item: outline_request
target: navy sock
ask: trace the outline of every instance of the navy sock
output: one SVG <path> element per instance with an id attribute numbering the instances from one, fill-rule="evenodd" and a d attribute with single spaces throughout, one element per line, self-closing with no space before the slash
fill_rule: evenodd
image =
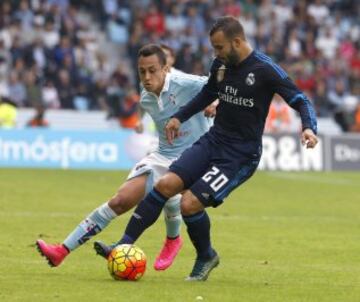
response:
<path id="1" fill-rule="evenodd" d="M 213 257 L 215 253 L 211 245 L 210 238 L 210 220 L 205 210 L 189 216 L 183 216 L 183 220 L 187 226 L 187 231 L 192 242 L 197 252 L 197 259 L 207 260 Z"/>
<path id="2" fill-rule="evenodd" d="M 120 241 L 117 241 L 119 242 L 115 245 L 122 244 L 132 244 L 134 243 L 134 239 L 128 235 L 126 234 L 124 234 Z"/>
<path id="3" fill-rule="evenodd" d="M 125 233 L 122 238 L 119 242 L 119 244 L 129 243 L 131 244 L 135 242 L 145 230 L 153 224 L 157 220 L 160 215 L 165 203 L 168 198 L 164 196 L 154 188 L 139 204 L 135 210 L 129 221 L 125 230 Z"/>

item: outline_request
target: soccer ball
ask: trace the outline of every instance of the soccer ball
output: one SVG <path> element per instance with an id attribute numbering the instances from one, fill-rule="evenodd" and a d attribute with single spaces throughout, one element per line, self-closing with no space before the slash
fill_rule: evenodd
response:
<path id="1" fill-rule="evenodd" d="M 146 269 L 146 257 L 144 252 L 138 247 L 134 245 L 128 244 L 123 244 L 114 248 L 110 254 L 108 258 L 108 269 L 112 277 L 117 280 L 139 280 L 143 275 Z"/>

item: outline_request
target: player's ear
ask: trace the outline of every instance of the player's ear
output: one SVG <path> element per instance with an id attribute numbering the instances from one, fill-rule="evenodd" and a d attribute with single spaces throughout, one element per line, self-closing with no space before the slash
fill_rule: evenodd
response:
<path id="1" fill-rule="evenodd" d="M 163 69 L 166 73 L 170 72 L 170 69 L 168 65 L 166 63 L 163 67 Z"/>
<path id="2" fill-rule="evenodd" d="M 235 37 L 232 42 L 233 42 L 233 47 L 238 49 L 239 48 L 241 47 L 243 41 L 240 36 L 236 37 Z"/>

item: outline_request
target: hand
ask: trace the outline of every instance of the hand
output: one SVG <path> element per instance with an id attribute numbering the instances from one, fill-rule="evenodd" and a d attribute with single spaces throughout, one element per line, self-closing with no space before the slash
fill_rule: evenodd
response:
<path id="1" fill-rule="evenodd" d="M 210 118 L 215 117 L 216 113 L 216 109 L 219 103 L 218 99 L 217 101 L 216 99 L 215 101 L 204 109 L 204 114 L 205 116 Z"/>
<path id="2" fill-rule="evenodd" d="M 135 132 L 140 134 L 141 133 L 145 132 L 144 131 L 144 127 L 142 122 L 140 120 L 134 128 Z"/>
<path id="3" fill-rule="evenodd" d="M 171 118 L 167 123 L 165 127 L 166 136 L 168 141 L 171 146 L 172 144 L 174 139 L 178 137 L 179 135 L 179 131 L 181 123 L 180 122 L 177 118 Z"/>
<path id="4" fill-rule="evenodd" d="M 311 129 L 307 128 L 305 129 L 304 129 L 301 135 L 301 141 L 302 145 L 306 145 L 306 148 L 314 148 L 318 142 L 317 136 L 314 133 Z"/>

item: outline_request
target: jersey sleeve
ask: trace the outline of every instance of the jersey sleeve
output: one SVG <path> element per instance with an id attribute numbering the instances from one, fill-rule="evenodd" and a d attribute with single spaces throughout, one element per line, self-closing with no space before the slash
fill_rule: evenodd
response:
<path id="1" fill-rule="evenodd" d="M 317 125 L 316 114 L 314 108 L 312 104 L 304 93 L 300 91 L 287 74 L 281 67 L 275 64 L 273 64 L 266 67 L 264 74 L 266 81 L 274 93 L 278 93 L 287 103 L 290 106 L 294 109 L 299 112 L 301 118 L 302 124 L 302 129 L 310 128 L 316 135 L 317 131 Z"/>
<path id="2" fill-rule="evenodd" d="M 188 103 L 184 106 L 176 113 L 172 116 L 180 120 L 181 123 L 187 120 L 192 116 L 204 109 L 215 100 L 218 96 L 216 76 L 217 69 L 219 68 L 219 61 L 215 59 L 212 64 L 209 77 L 207 82 L 196 96 Z"/>

